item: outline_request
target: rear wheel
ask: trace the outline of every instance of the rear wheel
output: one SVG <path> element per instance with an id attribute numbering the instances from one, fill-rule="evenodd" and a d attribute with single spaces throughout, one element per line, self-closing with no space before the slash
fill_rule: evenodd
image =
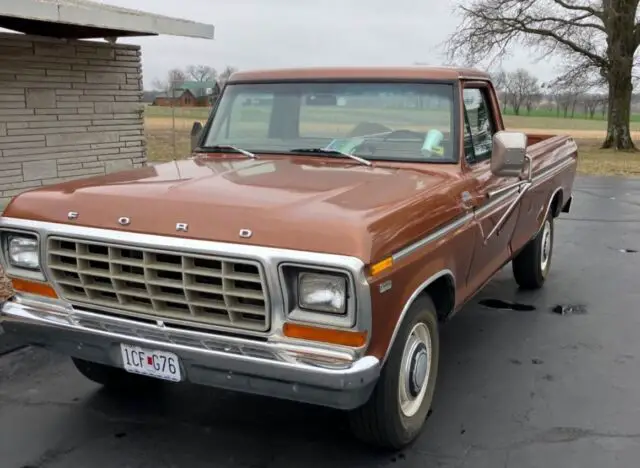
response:
<path id="1" fill-rule="evenodd" d="M 422 296 L 412 304 L 393 344 L 387 360 L 370 400 L 361 407 L 350 412 L 350 422 L 353 433 L 364 442 L 383 448 L 399 449 L 411 443 L 420 433 L 429 412 L 433 398 L 438 369 L 439 353 L 439 339 L 437 313 L 432 300 L 427 296 Z"/>
<path id="2" fill-rule="evenodd" d="M 141 375 L 134 374 L 127 372 L 123 369 L 93 362 L 77 358 L 72 358 L 72 361 L 79 372 L 86 378 L 94 382 L 102 385 L 106 388 L 120 390 L 137 388 L 135 387 L 148 386 L 157 383 L 154 379 Z"/>
<path id="3" fill-rule="evenodd" d="M 512 268 L 515 280 L 522 289 L 538 289 L 542 287 L 548 275 L 550 268 L 553 250 L 554 232 L 554 219 L 553 214 L 549 212 L 540 231 L 524 248 L 512 261 Z"/>

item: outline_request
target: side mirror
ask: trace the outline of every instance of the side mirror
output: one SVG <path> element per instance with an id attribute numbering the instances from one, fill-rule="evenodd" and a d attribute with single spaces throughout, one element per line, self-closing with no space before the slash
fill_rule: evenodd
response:
<path id="1" fill-rule="evenodd" d="M 501 177 L 519 177 L 524 169 L 527 143 L 527 135 L 521 132 L 501 131 L 495 134 L 493 138 L 493 149 L 491 157 L 491 170 L 494 175 Z"/>
<path id="2" fill-rule="evenodd" d="M 203 125 L 199 122 L 194 122 L 191 130 L 190 137 L 191 151 L 194 151 L 197 146 L 198 148 L 198 144 L 203 131 Z"/>

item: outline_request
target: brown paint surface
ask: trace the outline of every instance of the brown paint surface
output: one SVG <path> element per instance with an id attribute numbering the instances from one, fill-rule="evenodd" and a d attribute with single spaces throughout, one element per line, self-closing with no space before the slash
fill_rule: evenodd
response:
<path id="1" fill-rule="evenodd" d="M 256 161 L 234 154 L 208 154 L 196 158 L 50 186 L 27 192 L 15 198 L 6 209 L 4 216 L 115 230 L 357 256 L 367 264 L 374 263 L 423 238 L 467 212 L 461 203 L 461 192 L 469 191 L 477 208 L 487 202 L 487 192 L 513 183 L 516 179 L 498 178 L 491 173 L 488 160 L 470 167 L 462 154 L 458 164 L 375 162 L 372 168 L 353 161 L 311 156 L 263 155 Z M 577 148 L 571 137 L 530 134 L 528 138 L 528 153 L 532 158 L 534 176 L 569 156 L 573 161 L 571 165 L 539 184 L 526 194 L 499 235 L 484 244 L 484 238 L 506 210 L 510 200 L 481 216 L 476 216 L 450 234 L 413 252 L 376 277 L 371 279 L 373 326 L 368 354 L 384 357 L 404 306 L 417 289 L 429 278 L 446 269 L 455 277 L 455 312 L 473 296 L 539 229 L 554 192 L 562 187 L 562 204 L 571 194 L 576 168 Z M 467 69 L 433 69 L 419 68 L 360 68 L 279 70 L 235 73 L 230 81 L 367 78 L 404 79 L 458 79 L 473 77 L 475 86 L 486 86 L 490 95 L 497 130 L 504 130 L 504 126 L 494 91 L 485 73 Z M 240 229 L 252 229 L 253 237 L 244 240 L 238 236 Z M 392 281 L 392 289 L 381 293 L 378 286 L 387 279 Z M 130 226 L 122 227 L 116 222 L 122 215 L 131 218 Z M 176 223 L 189 223 L 188 233 L 176 232 Z M 69 210 L 80 214 L 76 221 L 67 220 Z"/>
<path id="2" fill-rule="evenodd" d="M 254 81 L 267 81 L 317 79 L 378 79 L 401 80 L 458 80 L 464 77 L 479 80 L 490 80 L 490 74 L 476 69 L 465 68 L 429 67 L 340 67 L 336 68 L 324 67 L 309 68 L 297 68 L 245 71 L 235 72 L 230 79 L 228 83 Z"/>
<path id="3" fill-rule="evenodd" d="M 303 156 L 262 156 L 257 161 L 234 155 L 210 155 L 194 159 L 184 160 L 39 188 L 16 197 L 5 210 L 5 216 L 131 232 L 267 246 L 356 256 L 367 263 L 402 247 L 424 231 L 425 226 L 442 224 L 457 213 L 450 190 L 457 177 L 456 166 L 445 167 L 422 164 L 377 164 L 371 168 L 349 161 Z M 240 229 L 250 229 L 254 235 L 248 239 L 239 238 Z M 176 232 L 176 223 L 188 223 L 188 232 Z M 130 226 L 121 226 L 117 222 L 120 217 L 131 218 Z M 68 211 L 79 212 L 78 220 L 68 221 Z M 424 209 L 424 201 L 429 199 L 430 209 Z"/>

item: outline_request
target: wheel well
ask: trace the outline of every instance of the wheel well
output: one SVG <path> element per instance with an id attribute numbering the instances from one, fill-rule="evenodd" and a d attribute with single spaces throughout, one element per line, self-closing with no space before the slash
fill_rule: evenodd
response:
<path id="1" fill-rule="evenodd" d="M 452 277 L 448 275 L 444 275 L 439 278 L 430 284 L 424 290 L 421 294 L 426 294 L 430 296 L 435 305 L 439 320 L 442 321 L 446 320 L 453 310 L 455 305 L 455 290 L 454 281 Z"/>
<path id="2" fill-rule="evenodd" d="M 560 214 L 563 205 L 562 204 L 563 193 L 562 189 L 559 189 L 554 195 L 551 203 L 551 207 L 550 210 L 553 216 L 554 217 L 558 217 Z"/>

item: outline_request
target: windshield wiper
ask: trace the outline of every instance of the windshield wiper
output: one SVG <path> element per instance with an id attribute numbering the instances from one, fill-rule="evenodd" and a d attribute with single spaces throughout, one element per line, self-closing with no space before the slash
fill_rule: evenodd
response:
<path id="1" fill-rule="evenodd" d="M 290 152 L 304 153 L 327 154 L 341 155 L 350 158 L 368 166 L 372 166 L 371 162 L 367 160 L 354 155 L 336 150 L 327 149 L 321 148 L 298 148 L 296 149 L 291 149 Z"/>
<path id="2" fill-rule="evenodd" d="M 236 152 L 240 153 L 252 159 L 257 159 L 257 156 L 253 153 L 249 151 L 242 149 L 232 145 L 213 145 L 215 146 L 198 147 L 195 152 L 206 152 L 226 150 L 232 150 Z"/>

